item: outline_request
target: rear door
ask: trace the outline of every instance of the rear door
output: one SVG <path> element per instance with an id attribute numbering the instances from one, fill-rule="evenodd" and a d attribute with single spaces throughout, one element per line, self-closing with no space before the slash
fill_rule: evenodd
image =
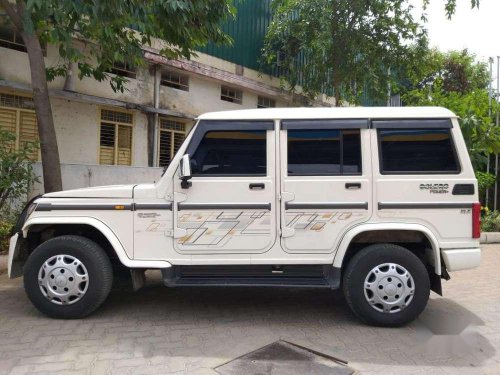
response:
<path id="1" fill-rule="evenodd" d="M 378 144 L 378 152 L 375 152 L 374 164 L 375 200 L 377 204 L 375 212 L 377 221 L 420 223 L 431 229 L 442 241 L 448 242 L 450 246 L 459 246 L 460 242 L 470 240 L 472 233 L 472 216 L 471 207 L 476 198 L 477 187 L 471 164 L 467 157 L 465 144 L 455 119 L 403 119 L 399 120 L 373 120 L 372 143 Z M 459 154 L 464 156 L 460 161 Z"/>
<path id="2" fill-rule="evenodd" d="M 191 187 L 183 189 L 177 176 L 174 177 L 174 245 L 177 252 L 198 255 L 205 255 L 205 259 L 228 259 L 224 254 L 235 253 L 256 253 L 264 252 L 271 248 L 276 239 L 275 170 L 274 156 L 275 152 L 274 121 L 218 121 L 212 120 L 199 123 L 185 153 L 191 156 L 192 172 Z"/>
<path id="3" fill-rule="evenodd" d="M 287 253 L 328 253 L 334 251 L 338 242 L 347 229 L 369 219 L 371 211 L 371 181 L 370 140 L 367 120 L 294 120 L 282 121 L 280 130 L 281 190 L 280 212 L 281 216 L 281 246 Z"/>

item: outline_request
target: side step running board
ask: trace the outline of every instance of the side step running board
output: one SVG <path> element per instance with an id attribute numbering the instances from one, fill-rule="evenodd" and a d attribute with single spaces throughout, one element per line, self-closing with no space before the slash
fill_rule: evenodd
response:
<path id="1" fill-rule="evenodd" d="M 165 286 L 169 287 L 192 286 L 227 286 L 231 287 L 242 286 L 293 287 L 301 287 L 324 288 L 338 289 L 340 285 L 340 269 L 332 267 L 331 265 L 281 266 L 264 265 L 262 266 L 174 266 L 169 268 L 162 269 L 162 275 Z"/>

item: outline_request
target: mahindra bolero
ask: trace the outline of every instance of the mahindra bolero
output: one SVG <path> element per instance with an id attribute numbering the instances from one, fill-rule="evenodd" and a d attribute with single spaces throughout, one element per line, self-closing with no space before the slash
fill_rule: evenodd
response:
<path id="1" fill-rule="evenodd" d="M 398 326 L 414 320 L 425 308 L 431 290 L 441 295 L 441 281 L 453 272 L 478 266 L 481 256 L 479 245 L 480 217 L 477 183 L 456 115 L 443 108 L 407 108 L 275 108 L 208 113 L 201 116 L 160 179 L 156 183 L 85 188 L 45 194 L 29 203 L 20 217 L 10 242 L 9 273 L 11 278 L 23 276 L 26 293 L 36 308 L 53 318 L 79 318 L 90 314 L 104 302 L 111 289 L 114 270 L 125 267 L 129 270 L 135 289 L 143 285 L 145 270 L 159 269 L 167 287 L 200 286 L 293 287 L 342 289 L 348 304 L 355 315 L 369 325 Z"/>

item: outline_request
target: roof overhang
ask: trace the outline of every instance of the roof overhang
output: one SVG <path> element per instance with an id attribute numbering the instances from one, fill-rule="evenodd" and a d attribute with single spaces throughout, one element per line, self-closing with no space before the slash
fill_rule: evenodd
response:
<path id="1" fill-rule="evenodd" d="M 78 102 L 94 104 L 117 107 L 130 110 L 137 110 L 145 113 L 149 113 L 192 120 L 193 116 L 183 113 L 166 109 L 160 108 L 134 103 L 113 99 L 92 95 L 85 94 L 77 92 L 58 89 L 49 89 L 49 94 L 51 98 L 54 98 L 70 100 Z M 25 93 L 30 94 L 32 93 L 32 88 L 30 85 L 4 80 L 0 80 L 0 88 L 3 88 Z"/>
<path id="2" fill-rule="evenodd" d="M 151 63 L 169 66 L 202 77 L 215 80 L 234 86 L 245 89 L 268 96 L 281 98 L 288 101 L 293 99 L 293 95 L 283 89 L 269 85 L 247 77 L 216 68 L 206 64 L 191 60 L 177 59 L 169 59 L 156 53 L 152 50 L 144 50 L 144 58 Z"/>

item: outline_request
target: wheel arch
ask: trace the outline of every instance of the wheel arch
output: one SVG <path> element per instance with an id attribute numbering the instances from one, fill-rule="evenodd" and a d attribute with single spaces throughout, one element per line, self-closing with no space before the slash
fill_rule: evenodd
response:
<path id="1" fill-rule="evenodd" d="M 167 268 L 171 266 L 169 262 L 162 260 L 156 260 L 146 261 L 133 259 L 128 256 L 123 245 L 116 234 L 112 230 L 110 227 L 103 222 L 93 217 L 64 217 L 37 217 L 28 219 L 22 228 L 23 238 L 27 238 L 30 231 L 39 226 L 56 226 L 83 225 L 91 227 L 102 235 L 107 241 L 119 260 L 125 267 L 134 268 Z"/>
<path id="2" fill-rule="evenodd" d="M 441 260 L 439 244 L 433 232 L 423 225 L 417 224 L 395 223 L 379 223 L 375 224 L 362 224 L 350 229 L 349 231 L 345 233 L 340 242 L 334 257 L 333 266 L 340 269 L 344 266 L 344 260 L 353 241 L 358 235 L 374 232 L 390 231 L 409 232 L 417 232 L 424 236 L 427 240 L 431 247 L 433 258 L 434 271 L 436 275 L 441 275 Z"/>

